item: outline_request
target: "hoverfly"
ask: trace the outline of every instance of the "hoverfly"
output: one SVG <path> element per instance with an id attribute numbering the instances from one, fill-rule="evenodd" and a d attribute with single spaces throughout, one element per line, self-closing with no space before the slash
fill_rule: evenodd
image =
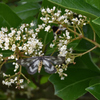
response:
<path id="1" fill-rule="evenodd" d="M 27 70 L 29 74 L 35 74 L 37 71 L 38 69 L 38 73 L 40 73 L 42 66 L 43 65 L 44 65 L 44 69 L 46 72 L 51 74 L 56 72 L 56 69 L 54 65 L 59 65 L 63 63 L 65 58 L 63 57 L 58 57 L 56 58 L 52 56 L 35 56 L 37 57 L 33 57 L 19 60 L 16 62 L 25 67 L 26 67 Z"/>

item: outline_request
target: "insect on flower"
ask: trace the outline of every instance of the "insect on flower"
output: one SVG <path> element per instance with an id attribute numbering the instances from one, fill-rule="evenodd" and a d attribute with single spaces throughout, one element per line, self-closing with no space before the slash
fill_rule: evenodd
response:
<path id="1" fill-rule="evenodd" d="M 56 35 L 60 35 L 62 32 L 63 31 L 67 28 L 61 27 L 60 27 L 53 25 L 52 28 L 55 36 Z"/>
<path id="2" fill-rule="evenodd" d="M 33 57 L 19 60 L 16 62 L 25 67 L 26 67 L 27 70 L 29 74 L 35 74 L 37 71 L 38 69 L 38 73 L 40 73 L 42 66 L 43 65 L 44 65 L 44 69 L 46 72 L 51 74 L 56 72 L 56 69 L 54 65 L 59 65 L 63 63 L 65 59 L 64 57 L 59 57 L 59 56 L 56 58 L 52 56 L 39 56 L 41 57 L 38 56 L 34 57 Z"/>

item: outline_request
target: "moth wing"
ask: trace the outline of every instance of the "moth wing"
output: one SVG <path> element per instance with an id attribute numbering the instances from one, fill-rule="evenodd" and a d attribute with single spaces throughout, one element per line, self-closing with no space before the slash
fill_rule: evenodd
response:
<path id="1" fill-rule="evenodd" d="M 17 63 L 25 67 L 26 67 L 27 70 L 29 74 L 35 74 L 37 71 L 38 67 L 38 63 L 39 61 L 37 57 L 33 57 L 29 58 L 23 59 L 17 61 Z"/>
<path id="2" fill-rule="evenodd" d="M 37 72 L 40 61 L 38 60 L 34 61 L 33 64 L 32 62 L 28 68 L 27 66 L 27 70 L 29 74 L 35 74 Z"/>
<path id="3" fill-rule="evenodd" d="M 44 59 L 47 60 L 52 63 L 56 65 L 60 65 L 60 64 L 64 63 L 65 59 L 65 57 L 60 56 L 56 57 L 50 56 L 44 56 Z"/>
<path id="4" fill-rule="evenodd" d="M 54 64 L 58 65 L 62 65 L 60 64 L 64 63 L 65 59 L 65 57 L 59 56 L 54 60 Z"/>
<path id="5" fill-rule="evenodd" d="M 55 63 L 53 62 L 57 59 L 55 57 L 51 56 L 44 56 L 43 60 L 44 59 L 47 60 L 48 62 Z"/>
<path id="6" fill-rule="evenodd" d="M 43 60 L 44 69 L 46 72 L 51 74 L 56 72 L 56 69 L 54 65 L 50 62 L 46 60 Z"/>

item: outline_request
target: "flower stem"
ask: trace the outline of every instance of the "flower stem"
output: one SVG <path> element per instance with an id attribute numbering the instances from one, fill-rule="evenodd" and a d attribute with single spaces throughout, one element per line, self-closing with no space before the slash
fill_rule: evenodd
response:
<path id="1" fill-rule="evenodd" d="M 29 84 L 30 80 L 26 78 L 26 76 L 22 73 L 20 74 L 26 79 Z"/>
<path id="2" fill-rule="evenodd" d="M 100 44 L 99 44 L 96 42 L 86 37 L 84 37 L 82 38 L 92 43 L 96 46 L 100 48 Z"/>
<path id="3" fill-rule="evenodd" d="M 94 46 L 94 47 L 83 53 L 77 54 L 73 55 L 75 56 L 76 55 L 76 57 L 84 55 L 87 53 L 88 53 L 98 47 L 96 46 Z"/>
<path id="4" fill-rule="evenodd" d="M 83 53 L 79 54 L 79 56 L 86 55 L 84 54 L 88 53 L 98 47 L 96 46 L 94 46 L 94 47 L 87 51 Z"/>

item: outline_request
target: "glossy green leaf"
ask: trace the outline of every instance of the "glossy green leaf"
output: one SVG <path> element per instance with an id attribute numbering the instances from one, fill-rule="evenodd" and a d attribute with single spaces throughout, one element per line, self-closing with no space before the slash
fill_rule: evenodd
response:
<path id="1" fill-rule="evenodd" d="M 52 75 L 49 80 L 51 81 L 54 86 L 55 90 L 55 94 L 60 97 L 64 100 L 75 100 L 81 96 L 86 93 L 85 88 L 87 88 L 89 85 L 90 80 L 94 77 L 99 75 L 97 74 L 99 73 L 94 72 L 90 70 L 84 69 L 73 68 L 69 68 L 67 72 L 65 72 L 69 75 L 64 79 L 66 80 L 60 80 L 59 76 L 57 75 Z"/>
<path id="2" fill-rule="evenodd" d="M 90 86 L 100 83 L 100 76 L 96 76 L 98 77 L 95 77 L 90 81 L 89 86 Z"/>
<path id="3" fill-rule="evenodd" d="M 92 79 L 92 78 L 96 77 L 100 75 L 100 70 L 93 62 L 89 54 L 87 54 L 81 57 L 79 57 L 75 60 L 76 64 L 74 65 L 70 65 L 68 69 L 68 71 L 65 71 L 67 72 L 65 73 L 69 75 L 64 79 L 66 80 L 60 80 L 60 77 L 57 75 L 52 75 L 49 80 L 52 82 L 55 88 L 55 94 L 60 97 L 64 100 L 75 100 L 81 96 L 85 93 L 86 93 L 85 88 L 87 88 L 89 86 L 90 82 Z M 76 91 L 78 92 L 75 92 Z"/>
<path id="4" fill-rule="evenodd" d="M 100 17 L 97 18 L 92 21 L 92 22 L 98 25 L 100 25 Z"/>
<path id="5" fill-rule="evenodd" d="M 31 3 L 27 3 L 19 6 L 13 9 L 18 15 L 21 19 L 25 19 L 31 16 L 32 16 L 36 15 L 39 11 L 40 7 L 40 4 L 36 3 L 33 3 L 29 2 Z"/>
<path id="6" fill-rule="evenodd" d="M 51 2 L 56 4 L 60 6 L 71 10 L 77 13 L 79 13 L 87 16 L 93 18 L 97 18 L 95 17 L 100 16 L 100 12 L 99 14 L 100 11 L 94 7 L 90 5 L 83 0 L 48 0 Z"/>
<path id="7" fill-rule="evenodd" d="M 96 84 L 91 86 L 87 88 L 85 89 L 93 95 L 93 96 L 99 100 L 100 100 L 100 83 L 98 83 Z"/>
<path id="8" fill-rule="evenodd" d="M 13 54 L 13 52 L 9 50 L 0 50 L 0 53 L 4 54 L 3 55 L 3 57 L 7 57 Z"/>
<path id="9" fill-rule="evenodd" d="M 100 23 L 100 19 L 98 18 L 94 20 L 91 22 L 91 24 L 92 26 L 99 38 L 100 38 L 100 24 L 96 21 L 99 21 Z"/>
<path id="10" fill-rule="evenodd" d="M 80 42 L 75 49 L 75 50 L 80 51 L 87 51 L 87 50 L 92 48 L 93 46 L 94 48 L 94 45 L 88 41 L 83 39 L 81 39 Z M 83 28 L 83 30 L 85 37 L 89 38 L 89 39 L 93 40 L 94 35 L 93 32 L 92 28 L 88 25 L 85 25 Z"/>
<path id="11" fill-rule="evenodd" d="M 31 2 L 33 3 L 37 2 L 41 2 L 43 0 L 22 0 L 17 3 L 26 3 Z"/>
<path id="12" fill-rule="evenodd" d="M 2 16 L 3 21 L 1 22 L 5 22 L 11 27 L 16 27 L 20 24 L 22 20 L 16 15 L 18 14 L 16 14 L 10 9 L 11 8 L 6 5 L 2 3 L 0 3 L 0 16 Z"/>
<path id="13" fill-rule="evenodd" d="M 71 48 L 72 46 L 73 49 L 77 47 L 80 41 L 81 40 L 76 40 L 74 41 L 69 44 L 68 43 L 68 48 Z"/>
<path id="14" fill-rule="evenodd" d="M 11 28 L 10 27 L 10 26 L 8 22 L 1 16 L 0 17 L 0 28 L 3 27 Z"/>
<path id="15" fill-rule="evenodd" d="M 5 70 L 2 72 L 5 72 L 7 74 L 14 75 L 16 73 L 14 72 L 15 66 L 11 63 L 13 62 L 9 63 L 5 63 L 5 69 L 3 65 L 1 70 Z M 17 70 L 16 74 L 18 72 Z"/>
<path id="16" fill-rule="evenodd" d="M 85 1 L 96 8 L 100 10 L 100 0 L 85 0 Z"/>
<path id="17" fill-rule="evenodd" d="M 100 73 L 100 69 L 92 60 L 92 58 L 90 54 L 85 54 L 85 55 L 81 57 L 82 62 L 86 65 L 86 69 L 87 68 L 90 70 Z"/>

